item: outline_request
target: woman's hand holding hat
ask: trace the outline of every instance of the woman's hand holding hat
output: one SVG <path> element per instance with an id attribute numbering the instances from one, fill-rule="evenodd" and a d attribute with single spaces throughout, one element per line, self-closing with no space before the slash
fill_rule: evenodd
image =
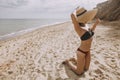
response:
<path id="1" fill-rule="evenodd" d="M 96 24 L 97 24 L 101 22 L 102 21 L 98 18 L 97 17 Z"/>

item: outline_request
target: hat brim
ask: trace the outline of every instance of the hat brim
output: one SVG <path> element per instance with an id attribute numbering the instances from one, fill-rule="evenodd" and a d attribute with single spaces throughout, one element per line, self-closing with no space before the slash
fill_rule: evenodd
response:
<path id="1" fill-rule="evenodd" d="M 80 16 L 76 16 L 78 22 L 80 23 L 84 23 L 85 24 L 89 22 L 94 18 L 97 13 L 98 10 L 96 9 L 92 9 L 94 10 L 90 10 L 86 12 Z"/>

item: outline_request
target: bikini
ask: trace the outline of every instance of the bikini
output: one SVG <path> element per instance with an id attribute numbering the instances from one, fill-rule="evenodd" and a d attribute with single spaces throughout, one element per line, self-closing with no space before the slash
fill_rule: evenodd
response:
<path id="1" fill-rule="evenodd" d="M 84 33 L 80 38 L 83 42 L 84 41 L 90 39 L 94 34 L 94 32 L 93 31 L 89 29 L 89 30 Z M 84 51 L 79 48 L 76 50 L 79 51 L 85 54 L 86 54 L 90 51 Z"/>
<path id="2" fill-rule="evenodd" d="M 84 33 L 81 37 L 80 39 L 83 41 L 86 40 L 90 39 L 94 34 L 94 32 L 90 29 Z"/>

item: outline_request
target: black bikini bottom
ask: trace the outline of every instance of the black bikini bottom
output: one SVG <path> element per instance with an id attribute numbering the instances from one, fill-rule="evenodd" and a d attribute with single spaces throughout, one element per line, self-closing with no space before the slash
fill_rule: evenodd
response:
<path id="1" fill-rule="evenodd" d="M 79 51 L 85 54 L 85 55 L 90 52 L 88 51 L 84 51 L 78 48 L 77 51 Z"/>

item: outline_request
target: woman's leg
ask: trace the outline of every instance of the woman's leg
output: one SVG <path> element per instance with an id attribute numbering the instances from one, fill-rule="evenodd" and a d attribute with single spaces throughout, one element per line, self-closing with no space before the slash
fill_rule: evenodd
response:
<path id="1" fill-rule="evenodd" d="M 85 59 L 85 68 L 84 68 L 86 72 L 88 70 L 90 65 L 91 57 L 90 51 L 86 54 Z"/>
<path id="2" fill-rule="evenodd" d="M 83 73 L 84 72 L 85 60 L 85 54 L 79 51 L 77 51 L 77 65 L 75 66 L 71 61 L 67 61 L 68 66 L 77 74 L 79 75 Z"/>
<path id="3" fill-rule="evenodd" d="M 80 74 L 84 72 L 85 62 L 85 54 L 79 51 L 77 51 L 77 68 L 76 73 L 79 74 Z"/>

